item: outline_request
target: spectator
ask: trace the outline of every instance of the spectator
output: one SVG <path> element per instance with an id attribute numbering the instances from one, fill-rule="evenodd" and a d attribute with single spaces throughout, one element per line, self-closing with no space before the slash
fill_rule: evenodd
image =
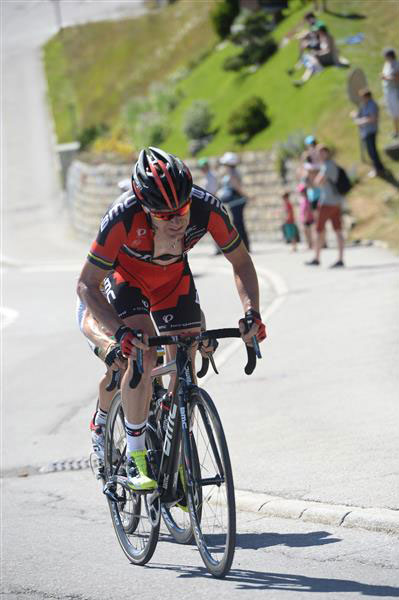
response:
<path id="1" fill-rule="evenodd" d="M 303 66 L 306 68 L 300 80 L 295 80 L 291 83 L 297 87 L 301 86 L 305 83 L 314 75 L 322 71 L 322 67 L 319 61 L 315 55 L 311 53 L 304 53 L 302 60 Z"/>
<path id="2" fill-rule="evenodd" d="M 320 157 L 318 148 L 318 144 L 316 139 L 313 135 L 309 135 L 305 137 L 304 143 L 307 148 L 307 154 L 310 158 L 310 162 L 313 168 L 308 170 L 314 170 L 318 171 L 321 165 Z"/>
<path id="3" fill-rule="evenodd" d="M 320 171 L 315 180 L 315 184 L 321 186 L 321 193 L 317 218 L 316 229 L 317 234 L 315 248 L 315 257 L 310 261 L 305 264 L 317 267 L 320 263 L 320 254 L 325 241 L 325 227 L 327 220 L 331 221 L 337 238 L 338 250 L 338 260 L 330 268 L 344 267 L 343 257 L 344 249 L 344 241 L 342 233 L 341 218 L 341 209 L 343 198 L 338 192 L 335 184 L 338 178 L 338 167 L 332 159 L 330 151 L 326 146 L 320 146 L 319 150 L 322 163 Z"/>
<path id="4" fill-rule="evenodd" d="M 303 85 L 307 81 L 315 74 L 321 71 L 323 67 L 332 66 L 337 66 L 348 67 L 349 63 L 346 59 L 340 58 L 336 46 L 334 39 L 323 22 L 317 21 L 315 25 L 312 28 L 313 31 L 318 33 L 319 39 L 319 47 L 309 48 L 308 47 L 309 53 L 304 53 L 302 57 L 302 61 L 305 67 L 305 71 L 300 80 L 292 82 L 297 86 Z"/>
<path id="5" fill-rule="evenodd" d="M 313 245 L 313 237 L 312 230 L 314 222 L 314 218 L 312 209 L 307 194 L 307 189 L 305 183 L 301 183 L 297 186 L 297 190 L 300 195 L 300 202 L 299 206 L 300 214 L 300 220 L 302 224 L 306 241 L 309 249 L 312 249 Z"/>
<path id="6" fill-rule="evenodd" d="M 313 51 L 321 66 L 325 67 L 326 66 L 339 65 L 340 63 L 339 57 L 334 38 L 329 32 L 327 28 L 324 24 L 315 25 L 317 31 L 318 31 L 320 43 L 320 48 Z"/>
<path id="7" fill-rule="evenodd" d="M 202 158 L 198 160 L 198 166 L 201 170 L 203 174 L 204 178 L 202 185 L 203 188 L 213 195 L 216 195 L 219 186 L 218 181 L 216 176 L 210 168 L 208 158 Z"/>
<path id="8" fill-rule="evenodd" d="M 384 49 L 384 56 L 385 60 L 381 74 L 382 84 L 387 109 L 393 120 L 394 126 L 393 138 L 399 138 L 399 61 L 397 60 L 395 51 L 390 48 Z"/>
<path id="9" fill-rule="evenodd" d="M 303 60 L 303 55 L 308 51 L 320 49 L 320 44 L 318 31 L 313 27 L 318 23 L 322 23 L 320 20 L 319 22 L 313 12 L 309 12 L 303 17 L 308 29 L 304 31 L 302 31 L 295 36 L 299 39 L 299 55 L 298 60 L 294 67 L 288 70 L 288 75 L 293 75 L 294 71 L 302 67 L 304 63 Z"/>
<path id="10" fill-rule="evenodd" d="M 379 107 L 373 99 L 371 91 L 367 88 L 363 88 L 358 92 L 361 100 L 361 105 L 358 111 L 352 111 L 350 115 L 359 127 L 361 137 L 366 147 L 369 156 L 375 168 L 367 174 L 371 177 L 378 175 L 383 175 L 385 170 L 378 153 L 376 146 L 376 138 L 378 130 Z"/>
<path id="11" fill-rule="evenodd" d="M 217 194 L 221 201 L 228 206 L 232 216 L 233 223 L 246 247 L 249 252 L 249 241 L 244 222 L 244 210 L 247 200 L 242 188 L 241 179 L 240 175 L 237 169 L 238 157 L 234 152 L 226 152 L 219 161 L 221 165 L 225 166 L 226 171 L 222 178 L 222 186 Z"/>
<path id="12" fill-rule="evenodd" d="M 290 196 L 289 192 L 285 192 L 282 197 L 286 214 L 284 223 L 282 227 L 284 237 L 287 243 L 292 244 L 292 251 L 296 252 L 297 248 L 297 243 L 300 241 L 298 228 L 295 222 L 295 218 L 294 209 L 290 201 L 289 196 Z"/>

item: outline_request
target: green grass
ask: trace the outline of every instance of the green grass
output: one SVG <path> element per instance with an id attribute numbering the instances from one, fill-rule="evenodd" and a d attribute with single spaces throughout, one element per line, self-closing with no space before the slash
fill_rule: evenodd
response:
<path id="1" fill-rule="evenodd" d="M 360 164 L 358 132 L 348 115 L 353 106 L 348 99 L 346 88 L 349 69 L 327 68 L 299 89 L 291 84 L 300 74 L 290 77 L 286 72 L 297 61 L 298 43 L 294 38 L 254 73 L 237 73 L 224 71 L 222 65 L 226 58 L 240 51 L 229 42 L 211 52 L 193 68 L 193 63 L 207 50 L 215 47 L 216 38 L 209 21 L 209 11 L 217 0 L 194 1 L 180 0 L 162 9 L 140 18 L 121 22 L 92 23 L 84 26 L 68 28 L 46 45 L 44 53 L 50 93 L 59 141 L 71 141 L 82 128 L 102 122 L 121 127 L 123 108 L 129 100 L 147 93 L 152 83 L 165 81 L 168 77 L 191 62 L 190 73 L 176 85 L 184 98 L 168 116 L 170 134 L 163 144 L 168 151 L 188 156 L 188 142 L 182 130 L 185 113 L 195 100 L 203 99 L 208 101 L 214 114 L 213 128 L 217 131 L 211 143 L 203 150 L 202 155 L 217 155 L 227 150 L 248 150 L 267 149 L 296 132 L 313 133 L 322 141 L 335 146 L 339 162 L 348 167 L 355 165 L 361 181 L 350 195 L 350 204 L 358 223 L 353 233 L 354 237 L 380 237 L 399 248 L 399 218 L 396 199 L 386 201 L 398 191 L 385 182 L 365 179 L 366 166 Z M 349 60 L 352 68 L 362 67 L 381 110 L 379 147 L 389 141 L 392 123 L 382 104 L 382 92 L 379 74 L 383 64 L 382 49 L 386 46 L 397 47 L 399 0 L 327 0 L 329 13 L 320 15 L 330 29 L 338 43 L 339 52 Z M 240 147 L 227 132 L 227 123 L 230 113 L 251 95 L 259 95 L 266 103 L 271 125 Z M 278 42 L 303 28 L 302 15 L 313 6 L 308 4 L 284 20 L 273 34 Z M 363 32 L 366 39 L 360 44 L 351 46 L 340 42 L 350 35 Z M 385 165 L 397 174 L 397 164 L 384 157 Z M 366 18 L 348 18 L 342 14 L 358 13 Z"/>
<path id="2" fill-rule="evenodd" d="M 210 155 L 218 154 L 228 148 L 249 150 L 266 149 L 278 141 L 285 140 L 289 134 L 297 130 L 310 131 L 336 141 L 337 127 L 343 137 L 354 138 L 349 155 L 357 144 L 356 137 L 353 133 L 353 125 L 346 115 L 352 107 L 347 99 L 346 84 L 349 69 L 329 68 L 317 75 L 301 88 L 294 88 L 292 80 L 299 77 L 300 72 L 291 78 L 286 71 L 296 63 L 299 42 L 293 39 L 254 73 L 243 72 L 238 74 L 224 71 L 222 65 L 226 57 L 238 53 L 238 49 L 230 43 L 204 60 L 179 86 L 186 98 L 169 117 L 171 133 L 164 144 L 169 150 L 184 155 L 188 154 L 188 143 L 182 132 L 183 115 L 195 99 L 202 98 L 208 101 L 215 115 L 214 126 L 219 132 L 203 152 Z M 327 14 L 320 15 L 339 42 L 354 33 L 363 32 L 367 36 L 362 44 L 352 46 L 339 44 L 339 52 L 350 61 L 351 65 L 363 68 L 378 98 L 380 94 L 379 74 L 382 64 L 381 51 L 384 46 L 396 43 L 399 3 L 394 0 L 349 0 L 344 3 L 340 0 L 328 0 L 328 7 L 331 11 L 363 14 L 366 19 L 353 19 Z M 244 146 L 239 146 L 228 133 L 226 127 L 229 114 L 251 95 L 259 95 L 266 103 L 271 123 L 269 127 L 255 136 Z M 308 5 L 304 9 L 291 15 L 275 30 L 274 35 L 277 41 L 301 27 L 301 16 L 309 9 Z M 338 112 L 341 116 L 341 122 L 337 123 Z"/>
<path id="3" fill-rule="evenodd" d="M 163 81 L 213 46 L 217 40 L 209 20 L 209 12 L 217 0 L 195 2 L 186 0 L 166 6 L 160 10 L 153 10 L 140 18 L 114 22 L 102 22 L 66 28 L 47 43 L 44 48 L 44 59 L 49 88 L 49 94 L 59 142 L 67 142 L 75 139 L 78 132 L 91 125 L 104 122 L 113 127 L 119 121 L 121 110 L 132 97 L 145 96 L 153 82 Z"/>

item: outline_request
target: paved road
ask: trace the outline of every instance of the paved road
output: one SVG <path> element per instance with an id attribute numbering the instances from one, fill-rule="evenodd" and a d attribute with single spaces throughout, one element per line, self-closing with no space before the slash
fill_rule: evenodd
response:
<path id="1" fill-rule="evenodd" d="M 282 598 L 298 592 L 318 597 L 398 596 L 398 538 L 390 535 L 242 513 L 239 517 L 239 546 L 231 579 L 220 583 L 206 577 L 195 548 L 182 548 L 163 540 L 150 569 L 130 568 L 116 544 L 102 496 L 87 471 L 37 475 L 29 467 L 61 459 L 86 457 L 89 447 L 87 428 L 96 394 L 95 382 L 102 370 L 100 363 L 91 356 L 74 323 L 75 281 L 88 244 L 76 241 L 68 227 L 61 202 L 37 45 L 55 28 L 49 2 L 2 3 L 9 27 L 3 42 L 5 110 L 4 214 L 6 218 L 4 297 L 5 303 L 3 379 L 3 441 L 2 464 L 4 471 L 7 563 L 4 587 L 6 598 L 72 598 L 89 600 L 131 595 L 132 585 L 145 597 L 194 593 L 201 597 L 242 595 L 245 590 L 261 590 Z M 217 400 L 229 440 L 237 488 L 289 499 L 316 500 L 333 506 L 340 503 L 398 511 L 397 424 L 399 418 L 397 361 L 399 333 L 397 298 L 399 282 L 397 257 L 379 248 L 348 248 L 346 270 L 335 272 L 325 268 L 334 258 L 332 249 L 323 253 L 323 267 L 314 271 L 302 266 L 307 253 L 290 254 L 284 246 L 260 245 L 253 254 L 262 280 L 262 296 L 270 335 L 256 372 L 250 379 L 242 374 L 244 355 L 239 347 L 225 345 L 217 352 L 221 375 L 209 378 L 205 385 Z M 240 312 L 226 261 L 210 256 L 211 246 L 193 252 L 193 268 L 210 327 L 233 324 Z M 107 2 L 81 4 L 93 14 Z M 30 27 L 22 27 L 28 16 Z M 68 8 L 81 9 L 68 2 Z"/>
<path id="2" fill-rule="evenodd" d="M 299 522 L 285 519 L 269 519 L 250 513 L 239 513 L 237 548 L 232 570 L 224 581 L 215 580 L 206 573 L 195 546 L 181 546 L 173 543 L 164 531 L 151 563 L 145 568 L 130 565 L 118 545 L 111 525 L 108 508 L 94 481 L 87 472 L 71 472 L 8 480 L 5 540 L 7 552 L 4 588 L 6 598 L 18 600 L 99 600 L 117 598 L 129 600 L 136 594 L 145 600 L 161 597 L 165 600 L 192 597 L 203 599 L 217 598 L 252 598 L 255 591 L 261 592 L 259 597 L 282 600 L 301 598 L 325 598 L 349 600 L 378 597 L 399 598 L 399 578 L 397 570 L 399 540 L 388 535 Z"/>

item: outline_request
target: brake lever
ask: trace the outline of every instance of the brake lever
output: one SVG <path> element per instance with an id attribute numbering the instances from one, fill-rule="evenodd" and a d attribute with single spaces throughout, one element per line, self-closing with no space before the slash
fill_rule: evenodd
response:
<path id="1" fill-rule="evenodd" d="M 255 334 L 252 338 L 252 342 L 255 353 L 257 358 L 260 359 L 262 358 L 262 355 L 261 355 L 259 343 Z"/>
<path id="2" fill-rule="evenodd" d="M 216 365 L 212 354 L 211 356 L 210 354 L 209 359 L 209 360 L 215 373 L 218 374 L 219 374 L 218 369 L 217 371 Z"/>
<path id="3" fill-rule="evenodd" d="M 202 363 L 201 368 L 197 373 L 197 377 L 201 378 L 205 376 L 207 374 L 209 366 L 209 358 L 202 357 Z"/>
<path id="4" fill-rule="evenodd" d="M 106 391 L 110 392 L 111 391 L 112 391 L 118 386 L 120 378 L 120 371 L 118 370 L 112 370 L 111 382 L 106 386 Z"/>

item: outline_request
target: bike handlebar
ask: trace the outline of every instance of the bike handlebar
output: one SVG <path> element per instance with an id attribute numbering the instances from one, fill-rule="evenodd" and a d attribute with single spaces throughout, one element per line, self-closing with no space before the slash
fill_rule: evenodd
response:
<path id="1" fill-rule="evenodd" d="M 212 339 L 235 338 L 241 338 L 241 331 L 237 328 L 225 328 L 210 330 L 194 335 L 165 335 L 148 337 L 148 345 L 152 347 L 160 345 L 190 345 L 194 342 Z M 253 341 L 254 347 L 246 345 L 247 353 L 247 363 L 244 370 L 247 375 L 251 375 L 256 366 L 256 359 L 261 357 L 258 344 L 255 335 Z M 133 364 L 133 375 L 129 383 L 130 388 L 135 388 L 139 384 L 143 370 L 143 351 L 137 348 L 137 357 Z M 203 358 L 201 370 L 196 374 L 202 378 L 207 372 L 209 367 L 209 358 Z M 217 372 L 213 362 L 214 371 Z"/>

